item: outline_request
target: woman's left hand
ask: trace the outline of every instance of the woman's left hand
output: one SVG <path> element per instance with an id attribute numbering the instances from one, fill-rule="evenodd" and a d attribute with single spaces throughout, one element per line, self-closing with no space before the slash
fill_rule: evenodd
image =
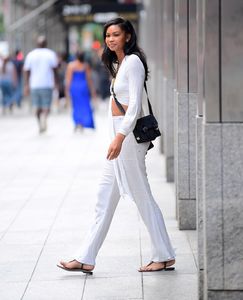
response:
<path id="1" fill-rule="evenodd" d="M 108 150 L 107 157 L 108 160 L 112 160 L 116 158 L 117 158 L 120 153 L 122 145 L 122 143 L 125 138 L 126 137 L 122 134 L 118 133 L 110 145 Z"/>

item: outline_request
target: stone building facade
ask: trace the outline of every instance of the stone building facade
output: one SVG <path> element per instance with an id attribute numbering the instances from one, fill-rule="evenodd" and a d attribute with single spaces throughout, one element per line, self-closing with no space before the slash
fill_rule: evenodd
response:
<path id="1" fill-rule="evenodd" d="M 146 0 L 141 14 L 141 40 L 150 62 L 152 78 L 151 90 L 159 120 L 164 133 L 161 148 L 166 158 L 167 181 L 175 180 L 178 225 L 181 230 L 197 229 L 198 237 L 198 257 L 199 299 L 233 299 L 238 300 L 243 299 L 243 112 L 242 89 L 243 67 L 243 40 L 242 36 L 243 14 L 243 2 L 239 0 L 158 0 L 152 1 Z"/>

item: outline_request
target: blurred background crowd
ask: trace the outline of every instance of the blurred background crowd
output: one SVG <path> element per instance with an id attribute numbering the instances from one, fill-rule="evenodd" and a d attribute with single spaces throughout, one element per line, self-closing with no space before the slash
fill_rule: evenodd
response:
<path id="1" fill-rule="evenodd" d="M 17 49 L 13 52 L 5 51 L 0 52 L 0 101 L 3 113 L 10 112 L 15 108 L 21 108 L 22 102 L 24 98 L 24 79 L 23 68 L 26 54 L 21 49 Z M 92 73 L 92 78 L 95 88 L 97 97 L 104 102 L 109 96 L 109 89 L 110 81 L 108 73 L 101 61 L 100 57 L 102 53 L 102 46 L 100 41 L 94 40 L 90 49 L 84 52 L 84 58 L 86 63 L 91 67 Z M 70 62 L 75 60 L 75 53 L 60 52 L 56 52 L 58 60 L 57 73 L 57 81 L 58 79 L 57 89 L 54 90 L 53 97 L 58 106 L 65 107 L 66 103 L 65 86 L 65 77 L 67 65 Z"/>
<path id="2" fill-rule="evenodd" d="M 65 74 L 68 63 L 75 60 L 75 56 L 78 51 L 84 52 L 84 61 L 91 69 L 92 79 L 98 102 L 104 102 L 109 96 L 109 89 L 110 81 L 109 76 L 100 59 L 103 45 L 103 26 L 106 21 L 119 15 L 129 19 L 137 26 L 137 19 L 139 6 L 142 1 L 130 0 L 83 1 L 81 0 L 50 0 L 46 1 L 40 0 L 0 0 L 0 98 L 1 112 L 4 114 L 19 110 L 23 105 L 29 101 L 24 92 L 24 83 L 23 68 L 25 60 L 27 54 L 36 47 L 36 41 L 38 36 L 42 35 L 46 37 L 48 44 L 48 48 L 54 50 L 58 58 L 57 75 L 58 83 L 53 92 L 53 103 L 60 109 L 64 109 L 67 105 L 67 101 L 65 93 Z"/>

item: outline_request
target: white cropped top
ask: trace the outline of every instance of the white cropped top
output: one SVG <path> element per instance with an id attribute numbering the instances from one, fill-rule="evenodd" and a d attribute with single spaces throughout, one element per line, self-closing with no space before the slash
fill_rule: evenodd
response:
<path id="1" fill-rule="evenodd" d="M 142 98 L 145 76 L 145 70 L 143 64 L 138 56 L 134 54 L 126 55 L 123 60 L 117 73 L 116 78 L 114 84 L 114 90 L 117 99 L 120 103 L 124 105 L 128 105 L 128 108 L 121 124 L 121 126 L 118 132 L 126 136 L 134 129 L 137 119 L 140 117 L 142 109 Z"/>

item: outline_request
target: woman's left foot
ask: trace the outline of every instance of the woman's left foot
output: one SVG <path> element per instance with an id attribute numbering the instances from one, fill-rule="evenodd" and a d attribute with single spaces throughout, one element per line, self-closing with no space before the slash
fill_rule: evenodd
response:
<path id="1" fill-rule="evenodd" d="M 171 271 L 175 269 L 174 267 L 170 267 L 175 264 L 175 260 L 169 260 L 171 261 L 161 262 L 151 262 L 147 265 L 142 267 L 137 271 L 142 272 L 148 272 L 163 271 Z"/>
<path id="2" fill-rule="evenodd" d="M 86 273 L 92 275 L 94 267 L 93 265 L 84 264 L 79 262 L 77 260 L 73 260 L 69 262 L 60 261 L 60 263 L 56 266 L 64 270 L 69 271 L 81 272 Z"/>

